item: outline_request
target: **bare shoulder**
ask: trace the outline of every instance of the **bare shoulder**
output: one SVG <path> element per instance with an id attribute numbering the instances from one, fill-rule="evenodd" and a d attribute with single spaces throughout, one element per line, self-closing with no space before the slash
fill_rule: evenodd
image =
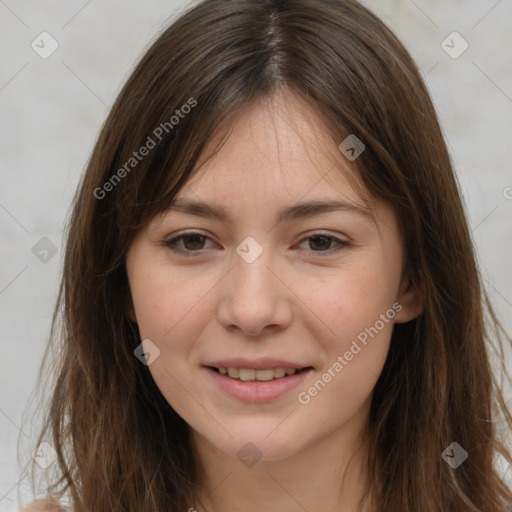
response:
<path id="1" fill-rule="evenodd" d="M 47 498 L 45 499 L 38 499 L 28 504 L 19 509 L 19 512 L 65 512 L 65 510 L 57 501 L 52 498 Z"/>

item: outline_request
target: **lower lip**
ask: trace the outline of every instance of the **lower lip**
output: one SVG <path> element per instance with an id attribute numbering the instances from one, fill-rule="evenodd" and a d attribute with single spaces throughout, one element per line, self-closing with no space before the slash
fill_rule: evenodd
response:
<path id="1" fill-rule="evenodd" d="M 312 368 L 300 372 L 290 376 L 272 380 L 273 381 L 243 381 L 231 378 L 225 375 L 223 375 L 208 367 L 204 367 L 218 387 L 228 394 L 236 398 L 246 402 L 257 403 L 270 401 L 276 399 L 282 395 L 300 385 L 313 370 Z"/>

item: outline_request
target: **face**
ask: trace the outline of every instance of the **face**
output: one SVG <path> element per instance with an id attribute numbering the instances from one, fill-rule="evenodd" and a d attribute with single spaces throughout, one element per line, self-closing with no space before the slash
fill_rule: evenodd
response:
<path id="1" fill-rule="evenodd" d="M 234 457 L 249 442 L 256 446 L 263 460 L 278 460 L 294 455 L 345 429 L 361 430 L 368 412 L 372 391 L 384 364 L 394 323 L 407 321 L 420 314 L 416 297 L 402 276 L 402 243 L 392 207 L 371 197 L 374 219 L 353 187 L 356 171 L 337 148 L 313 110 L 298 97 L 280 95 L 245 108 L 220 151 L 201 167 L 177 197 L 176 207 L 153 219 L 145 230 L 139 233 L 127 253 L 126 265 L 134 307 L 133 316 L 139 327 L 144 349 L 151 354 L 148 369 L 166 400 L 190 426 L 194 434 L 219 451 Z"/>

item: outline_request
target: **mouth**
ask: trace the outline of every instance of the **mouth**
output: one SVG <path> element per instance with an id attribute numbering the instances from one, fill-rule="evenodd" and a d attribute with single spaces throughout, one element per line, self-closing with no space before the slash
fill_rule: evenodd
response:
<path id="1" fill-rule="evenodd" d="M 310 366 L 301 368 L 291 368 L 279 367 L 263 369 L 257 369 L 245 368 L 206 366 L 210 369 L 219 374 L 235 380 L 247 382 L 253 381 L 266 382 L 277 380 L 287 379 L 297 374 L 304 372 L 314 368 Z"/>
<path id="2" fill-rule="evenodd" d="M 295 367 L 275 366 L 269 361 L 265 362 L 261 361 L 257 362 L 241 361 L 237 364 L 260 366 L 256 368 L 229 366 L 220 366 L 221 362 L 203 366 L 213 388 L 244 403 L 271 403 L 281 397 L 285 399 L 287 395 L 291 399 L 292 390 L 304 384 L 315 371 L 312 366 L 302 367 L 295 365 Z"/>

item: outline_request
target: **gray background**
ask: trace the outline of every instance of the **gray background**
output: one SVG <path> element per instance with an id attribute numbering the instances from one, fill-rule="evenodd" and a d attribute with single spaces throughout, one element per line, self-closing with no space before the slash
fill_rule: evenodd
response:
<path id="1" fill-rule="evenodd" d="M 17 489 L 24 494 L 28 479 L 20 480 L 16 450 L 19 435 L 29 457 L 34 434 L 22 416 L 34 384 L 48 335 L 62 259 L 62 231 L 71 198 L 101 126 L 117 93 L 138 58 L 167 22 L 193 2 L 154 0 L 142 2 L 113 0 L 109 2 L 0 0 L 0 113 L 0 222 L 1 244 L 0 287 L 0 340 L 3 357 L 0 361 L 0 511 L 17 509 Z M 512 97 L 511 64 L 512 0 L 489 1 L 377 0 L 364 2 L 395 30 L 420 66 L 436 106 L 451 151 L 466 204 L 482 268 L 492 300 L 508 332 L 512 333 L 512 271 L 510 266 L 512 205 L 511 140 Z M 58 42 L 58 48 L 47 60 L 40 57 L 30 45 L 45 30 Z M 458 31 L 470 47 L 455 60 L 442 49 L 442 42 L 454 31 Z M 54 257 L 50 251 L 44 263 L 31 250 L 45 236 L 58 249 Z M 447 39 L 453 52 L 462 49 L 461 41 Z"/>

